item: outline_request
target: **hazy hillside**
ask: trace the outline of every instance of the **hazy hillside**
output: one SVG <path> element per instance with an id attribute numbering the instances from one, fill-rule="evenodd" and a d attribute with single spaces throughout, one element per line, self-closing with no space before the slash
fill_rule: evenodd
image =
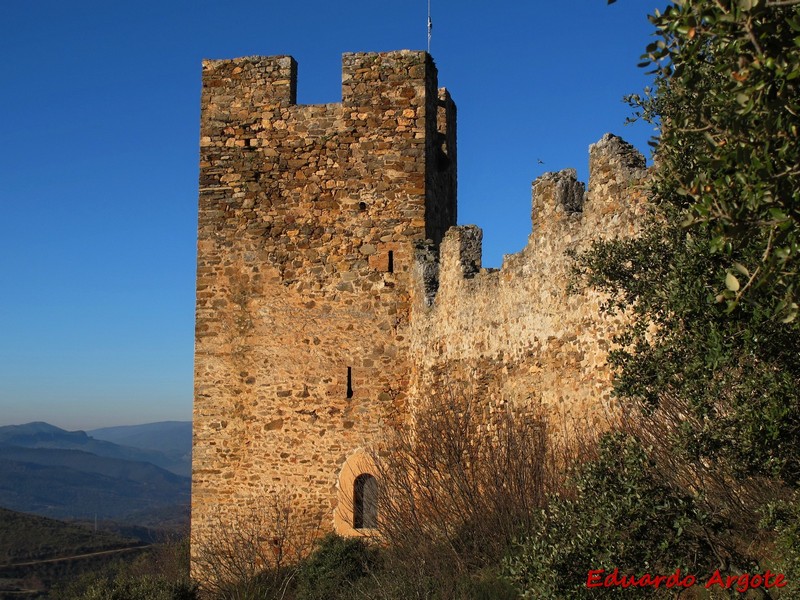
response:
<path id="1" fill-rule="evenodd" d="M 143 449 L 156 450 L 174 458 L 182 457 L 189 461 L 191 454 L 192 432 L 192 421 L 166 421 L 139 425 L 111 427 L 92 430 L 87 432 L 91 437 L 121 445 Z"/>
<path id="2" fill-rule="evenodd" d="M 58 518 L 75 518 L 92 519 L 96 517 L 118 519 L 138 511 L 178 505 L 189 504 L 191 481 L 148 464 L 114 460 L 82 453 L 27 449 L 27 454 L 17 449 L 0 449 L 0 505 L 17 510 Z M 61 452 L 64 460 L 57 457 Z"/>
<path id="3" fill-rule="evenodd" d="M 145 551 L 140 541 L 108 531 L 94 531 L 94 528 L 86 527 L 0 508 L 0 598 L 44 598 L 48 589 L 55 584 L 70 581 L 83 573 L 96 572 L 121 559 L 129 560 Z"/>
<path id="4" fill-rule="evenodd" d="M 9 446 L 23 448 L 77 450 L 100 456 L 131 461 L 148 462 L 182 476 L 189 476 L 191 471 L 190 458 L 191 439 L 179 450 L 181 442 L 177 441 L 167 444 L 177 449 L 164 452 L 153 446 L 126 446 L 90 436 L 84 431 L 67 431 L 43 422 L 36 422 L 27 424 L 0 427 L 0 448 Z"/>

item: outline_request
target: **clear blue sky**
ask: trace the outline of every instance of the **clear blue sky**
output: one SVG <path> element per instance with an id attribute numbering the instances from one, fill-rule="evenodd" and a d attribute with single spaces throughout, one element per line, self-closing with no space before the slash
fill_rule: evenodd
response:
<path id="1" fill-rule="evenodd" d="M 0 224 L 0 425 L 41 420 L 72 429 L 191 418 L 200 77 L 201 59 L 290 53 L 299 61 L 298 97 L 302 104 L 340 101 L 340 65 L 342 52 L 426 48 L 426 1 L 139 0 L 134 2 L 36 0 L 5 3 L 0 18 L 0 55 L 3 61 L 0 89 Z M 573 167 L 586 179 L 589 145 L 611 130 L 644 150 L 652 130 L 648 125 L 624 126 L 629 109 L 621 100 L 623 94 L 642 90 L 648 79 L 635 65 L 651 34 L 646 14 L 666 3 L 659 0 L 623 0 L 609 7 L 604 0 L 527 0 L 492 2 L 432 0 L 433 33 L 431 50 L 439 70 L 440 84 L 449 88 L 458 106 L 459 223 L 476 223 L 484 229 L 484 266 L 500 266 L 502 255 L 522 249 L 530 229 L 530 182 L 544 171 Z"/>

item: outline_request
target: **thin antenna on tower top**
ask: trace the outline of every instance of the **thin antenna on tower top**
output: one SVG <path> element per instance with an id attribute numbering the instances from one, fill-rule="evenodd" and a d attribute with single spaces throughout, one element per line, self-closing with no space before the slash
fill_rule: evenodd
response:
<path id="1" fill-rule="evenodd" d="M 431 34 L 432 30 L 431 9 L 431 2 L 432 1 L 428 0 L 428 7 L 427 30 L 427 50 L 429 54 L 430 52 Z"/>

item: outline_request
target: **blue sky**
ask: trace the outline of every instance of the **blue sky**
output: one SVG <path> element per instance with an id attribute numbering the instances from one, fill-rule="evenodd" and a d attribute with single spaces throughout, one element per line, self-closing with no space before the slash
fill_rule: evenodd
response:
<path id="1" fill-rule="evenodd" d="M 0 204 L 3 228 L 0 244 L 0 425 L 38 420 L 73 429 L 191 418 L 200 77 L 202 59 L 290 53 L 299 63 L 298 101 L 305 104 L 340 101 L 342 52 L 426 48 L 426 1 L 141 0 L 136 1 L 6 2 L 0 17 L 0 54 L 3 64 L 0 92 Z M 503 255 L 521 250 L 530 231 L 530 182 L 544 171 L 573 167 L 586 179 L 589 145 L 611 130 L 646 151 L 650 125 L 624 126 L 629 109 L 621 100 L 624 94 L 642 90 L 648 79 L 636 63 L 652 31 L 645 16 L 664 1 L 624 0 L 608 7 L 604 0 L 508 1 L 432 0 L 433 35 L 430 49 L 439 69 L 439 84 L 448 87 L 458 105 L 459 223 L 475 223 L 484 229 L 484 266 L 499 266 Z"/>

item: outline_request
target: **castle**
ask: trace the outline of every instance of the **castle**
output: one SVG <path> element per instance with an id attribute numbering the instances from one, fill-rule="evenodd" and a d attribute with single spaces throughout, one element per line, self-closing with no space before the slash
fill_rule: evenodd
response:
<path id="1" fill-rule="evenodd" d="M 456 227 L 456 107 L 446 90 L 438 88 L 436 65 L 426 52 L 402 51 L 377 54 L 344 54 L 341 104 L 296 105 L 296 62 L 288 55 L 203 62 L 197 290 L 192 515 L 193 540 L 211 533 L 213 519 L 230 522 L 243 510 L 258 510 L 270 494 L 284 493 L 295 507 L 324 510 L 323 528 L 355 536 L 375 527 L 374 468 L 368 453 L 396 425 L 407 421 L 419 399 L 435 399 L 451 380 L 473 379 L 485 403 L 540 404 L 558 420 L 575 419 L 600 427 L 613 409 L 605 358 L 619 321 L 599 315 L 600 296 L 591 290 L 567 293 L 571 262 L 564 252 L 585 248 L 593 239 L 633 235 L 645 209 L 645 160 L 632 146 L 609 134 L 590 148 L 590 178 L 586 190 L 572 169 L 544 175 L 533 183 L 532 232 L 525 250 L 506 258 L 501 269 L 481 269 L 481 231 L 475 226 Z"/>

